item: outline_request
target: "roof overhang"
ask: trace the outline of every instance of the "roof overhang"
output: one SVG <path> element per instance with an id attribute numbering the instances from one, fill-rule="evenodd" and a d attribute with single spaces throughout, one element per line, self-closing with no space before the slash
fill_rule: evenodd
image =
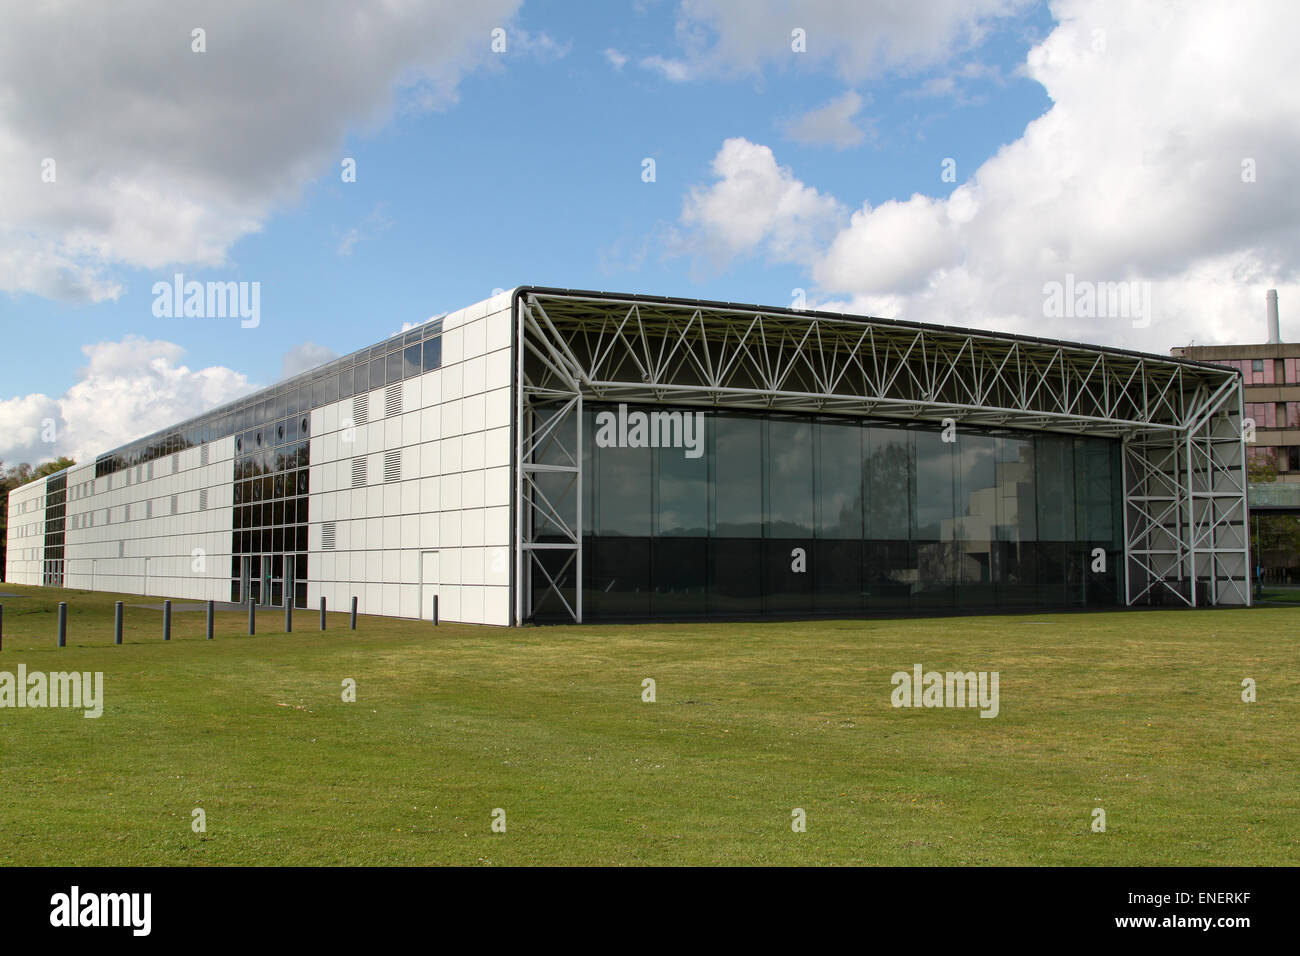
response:
<path id="1" fill-rule="evenodd" d="M 580 392 L 589 400 L 681 404 L 865 416 L 907 420 L 954 420 L 987 426 L 1124 436 L 1146 432 L 1186 430 L 1210 407 L 1220 410 L 1238 405 L 1222 399 L 1240 387 L 1240 375 L 1232 369 L 1156 355 L 1076 343 L 871 317 L 717 302 L 521 286 L 515 294 L 527 357 L 526 381 L 533 391 Z"/>

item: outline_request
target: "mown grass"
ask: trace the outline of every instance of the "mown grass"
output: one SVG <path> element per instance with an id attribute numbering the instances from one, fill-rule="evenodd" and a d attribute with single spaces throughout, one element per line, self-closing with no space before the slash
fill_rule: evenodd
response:
<path id="1" fill-rule="evenodd" d="M 175 613 L 171 643 L 161 642 L 161 612 L 129 607 L 154 599 L 1 585 L 5 617 L 0 669 L 103 671 L 106 703 L 98 721 L 69 710 L 0 709 L 0 864 L 207 864 L 1297 864 L 1300 860 L 1299 609 L 1277 608 L 790 623 L 616 625 L 498 629 L 363 617 L 355 634 L 337 614 L 322 635 L 313 613 L 295 615 L 295 633 L 284 635 L 281 611 L 266 611 L 249 638 L 243 613 L 218 614 L 216 641 L 204 641 L 202 613 Z M 889 676 L 920 661 L 927 670 L 999 670 L 1002 712 L 983 720 L 975 709 L 893 709 Z M 112 600 L 127 601 L 127 645 L 112 647 Z M 55 603 L 70 603 L 68 648 L 55 648 Z M 1106 833 L 1089 832 L 1095 806 L 1107 812 Z M 1258 702 L 1242 703 L 1241 682 L 1257 680 Z M 790 830 L 794 807 L 807 811 L 807 833 Z M 645 677 L 657 681 L 657 702 L 640 700 Z M 506 833 L 489 829 L 494 808 L 506 810 Z M 357 703 L 341 700 L 344 678 L 357 681 Z M 206 811 L 206 834 L 190 829 L 195 807 Z"/>

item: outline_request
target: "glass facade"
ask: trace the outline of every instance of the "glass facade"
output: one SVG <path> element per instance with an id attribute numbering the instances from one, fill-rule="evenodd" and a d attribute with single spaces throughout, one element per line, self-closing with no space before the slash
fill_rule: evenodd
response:
<path id="1" fill-rule="evenodd" d="M 248 598 L 257 603 L 281 606 L 286 595 L 291 596 L 296 607 L 306 607 L 308 558 L 310 416 L 286 406 L 293 416 L 239 433 L 235 439 L 231 587 L 232 603 Z"/>
<path id="2" fill-rule="evenodd" d="M 64 581 L 65 559 L 65 539 L 67 476 L 66 472 L 61 472 L 46 479 L 45 510 L 44 559 L 42 585 L 49 587 L 62 587 Z"/>
<path id="3" fill-rule="evenodd" d="M 207 442 L 273 425 L 316 408 L 413 377 L 441 367 L 442 321 L 438 317 L 376 345 L 358 351 L 167 429 L 96 457 L 96 478 L 104 477 Z"/>
<path id="4" fill-rule="evenodd" d="M 737 411 L 699 410 L 705 439 L 698 458 L 684 448 L 619 433 L 617 442 L 600 440 L 598 418 L 664 410 L 587 404 L 583 428 L 584 618 L 800 615 L 1118 605 L 1122 534 L 1119 443 L 1110 439 L 962 427 L 946 437 L 938 426 Z M 561 514 L 572 513 L 570 476 L 552 475 L 543 490 Z M 544 582 L 534 579 L 534 609 L 540 618 L 559 609 Z M 1096 548 L 1105 551 L 1105 570 L 1093 570 Z M 561 443 L 574 447 L 572 419 Z M 557 574 L 564 552 L 553 553 Z"/>

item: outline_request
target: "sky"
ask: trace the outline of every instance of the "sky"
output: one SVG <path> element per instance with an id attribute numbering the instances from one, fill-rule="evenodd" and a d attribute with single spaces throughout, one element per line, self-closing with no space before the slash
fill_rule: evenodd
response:
<path id="1" fill-rule="evenodd" d="M 66 0 L 58 3 L 5 3 L 0 75 L 0 462 L 84 459 L 503 289 L 529 284 L 816 308 L 1164 352 L 1177 345 L 1264 341 L 1264 291 L 1278 288 L 1283 338 L 1300 337 L 1300 83 L 1300 5 L 1288 0 L 1134 0 L 839 2 L 828 0 L 641 0 L 627 3 L 538 0 L 322 0 L 278 3 Z M 240 284 L 256 317 L 186 313 L 160 293 L 180 281 Z"/>

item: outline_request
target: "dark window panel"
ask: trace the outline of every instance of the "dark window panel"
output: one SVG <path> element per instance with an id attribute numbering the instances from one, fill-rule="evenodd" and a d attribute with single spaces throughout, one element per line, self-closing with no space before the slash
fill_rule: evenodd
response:
<path id="1" fill-rule="evenodd" d="M 717 415 L 712 417 L 713 446 L 711 452 L 713 483 L 713 535 L 721 538 L 758 537 L 762 534 L 763 512 L 762 479 L 762 423 L 760 419 L 743 416 Z M 726 489 L 721 495 L 718 489 Z"/>
<path id="2" fill-rule="evenodd" d="M 422 369 L 427 372 L 441 367 L 441 337 L 437 337 L 426 340 L 423 344 Z"/>

